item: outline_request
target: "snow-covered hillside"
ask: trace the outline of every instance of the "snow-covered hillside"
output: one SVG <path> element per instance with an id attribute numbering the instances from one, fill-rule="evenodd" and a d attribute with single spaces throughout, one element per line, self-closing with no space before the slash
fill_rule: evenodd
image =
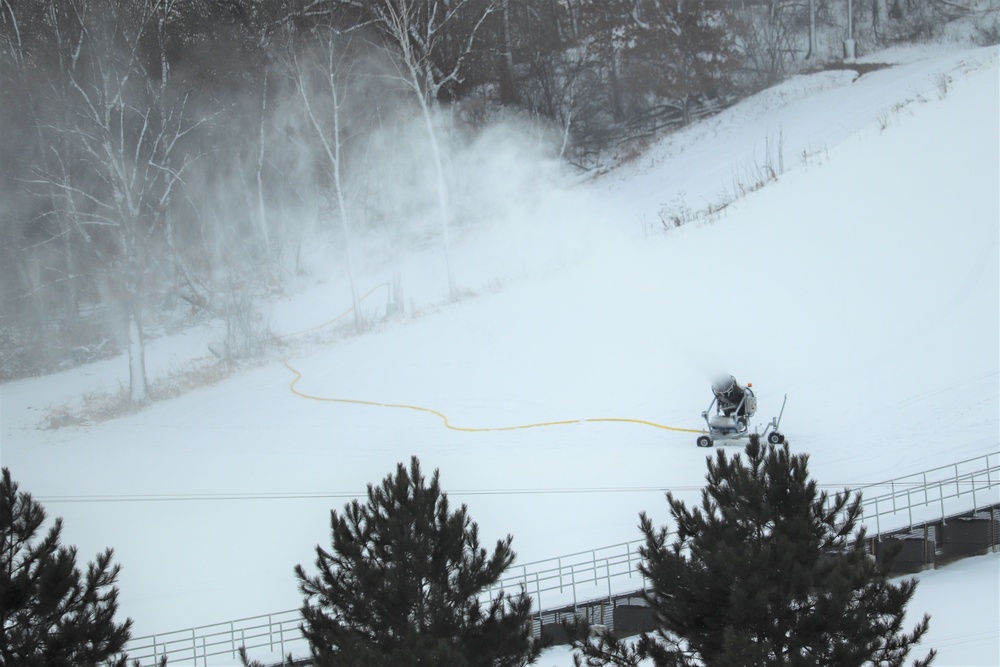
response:
<path id="1" fill-rule="evenodd" d="M 911 49 L 879 54 L 873 60 L 895 65 L 860 77 L 846 70 L 796 78 L 656 144 L 639 159 L 598 179 L 536 196 L 514 219 L 459 236 L 454 252 L 456 280 L 479 295 L 446 306 L 444 259 L 434 248 L 368 274 L 371 287 L 401 273 L 409 314 L 328 346 L 289 342 L 287 363 L 303 375 L 296 388 L 308 395 L 420 406 L 441 412 L 457 427 L 503 427 L 574 419 L 627 418 L 698 429 L 713 377 L 727 371 L 757 389 L 762 424 L 789 398 L 781 426 L 795 451 L 809 453 L 812 473 L 823 485 L 857 486 L 996 451 L 1000 432 L 1000 53 L 996 48 L 965 51 Z M 314 545 L 328 543 L 328 515 L 415 454 L 427 470 L 438 468 L 446 492 L 469 507 L 486 541 L 511 533 L 521 563 L 636 539 L 638 511 L 667 522 L 662 488 L 693 499 L 703 482 L 706 451 L 695 447 L 693 435 L 631 423 L 582 423 L 517 430 L 458 432 L 428 412 L 307 400 L 289 390 L 294 373 L 276 356 L 271 363 L 120 419 L 51 431 L 36 428 L 46 410 L 64 405 L 86 391 L 115 390 L 128 373 L 124 358 L 0 386 L 2 461 L 20 484 L 65 521 L 64 538 L 86 558 L 111 545 L 121 565 L 121 603 L 138 636 L 293 608 L 300 604 L 291 568 L 312 563 Z M 327 321 L 351 305 L 347 284 L 330 278 L 274 305 L 271 325 L 286 334 Z M 164 373 L 202 355 L 214 333 L 190 333 L 149 345 L 151 372 Z M 665 233 L 659 220 L 673 216 L 694 221 Z M 378 290 L 366 303 L 371 315 L 385 310 Z M 778 176 L 742 198 L 733 195 L 752 188 L 773 170 Z M 722 204 L 721 212 L 700 220 L 693 214 Z M 995 575 L 984 594 L 1000 596 Z M 996 644 L 981 655 L 996 663 Z"/>

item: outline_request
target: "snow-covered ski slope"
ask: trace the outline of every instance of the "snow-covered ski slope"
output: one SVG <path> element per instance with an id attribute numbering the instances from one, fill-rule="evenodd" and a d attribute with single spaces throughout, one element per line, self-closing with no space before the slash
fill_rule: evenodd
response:
<path id="1" fill-rule="evenodd" d="M 458 427 L 503 427 L 575 419 L 626 418 L 697 430 L 713 378 L 723 371 L 755 386 L 762 425 L 789 399 L 781 426 L 795 452 L 809 452 L 812 474 L 831 489 L 862 485 L 997 451 L 1000 434 L 1000 73 L 998 48 L 958 51 L 930 47 L 880 54 L 872 59 L 897 65 L 859 77 L 843 70 L 798 77 L 656 144 L 635 161 L 598 179 L 525 199 L 517 215 L 477 232 L 457 233 L 453 251 L 456 282 L 480 295 L 441 307 L 448 289 L 442 254 L 433 248 L 367 274 L 362 287 L 402 274 L 409 314 L 328 346 L 290 346 L 288 363 L 303 375 L 296 388 L 309 395 L 418 406 L 439 411 Z M 693 435 L 629 422 L 581 423 L 516 430 L 457 432 L 426 411 L 305 400 L 288 389 L 295 376 L 279 359 L 230 380 L 107 422 L 50 431 L 35 428 L 47 409 L 70 403 L 84 391 L 115 390 L 128 376 L 124 357 L 55 375 L 2 385 L 2 464 L 65 525 L 64 539 L 86 558 L 111 545 L 121 565 L 121 611 L 134 619 L 136 636 L 293 608 L 301 603 L 291 570 L 296 563 L 311 567 L 316 543 L 327 544 L 329 514 L 416 454 L 428 472 L 436 468 L 453 501 L 466 503 L 487 544 L 510 533 L 521 563 L 635 539 L 639 510 L 666 524 L 665 488 L 694 501 L 704 480 L 706 450 L 695 447 Z M 325 322 L 351 305 L 346 280 L 329 278 L 274 306 L 270 324 L 280 334 Z M 151 343 L 148 363 L 154 374 L 181 367 L 205 351 L 216 331 Z M 762 188 L 730 203 L 719 215 L 663 233 L 658 218 L 664 210 L 681 216 L 730 199 L 769 169 L 782 172 Z M 985 595 L 998 596 L 994 578 Z"/>

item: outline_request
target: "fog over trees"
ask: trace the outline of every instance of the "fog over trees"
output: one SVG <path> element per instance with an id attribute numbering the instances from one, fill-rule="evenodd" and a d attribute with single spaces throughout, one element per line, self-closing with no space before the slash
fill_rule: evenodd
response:
<path id="1" fill-rule="evenodd" d="M 225 321 L 226 341 L 215 353 L 229 360 L 254 354 L 268 334 L 256 311 L 261 298 L 282 292 L 289 277 L 304 270 L 301 250 L 319 237 L 334 250 L 328 262 L 345 267 L 357 305 L 359 287 L 352 282 L 368 234 L 377 233 L 403 248 L 418 239 L 444 246 L 451 298 L 460 291 L 449 253 L 451 231 L 473 225 L 491 213 L 476 203 L 474 175 L 456 172 L 454 154 L 499 120 L 529 123 L 542 153 L 575 169 L 590 169 L 636 153 L 655 133 L 693 121 L 791 73 L 840 59 L 842 40 L 852 36 L 863 50 L 941 30 L 947 19 L 982 3 L 876 0 L 853 4 L 853 34 L 848 34 L 846 1 L 622 0 L 0 0 L 0 381 L 128 352 L 130 370 L 128 401 L 148 401 L 143 348 L 148 337 L 209 317 Z"/>

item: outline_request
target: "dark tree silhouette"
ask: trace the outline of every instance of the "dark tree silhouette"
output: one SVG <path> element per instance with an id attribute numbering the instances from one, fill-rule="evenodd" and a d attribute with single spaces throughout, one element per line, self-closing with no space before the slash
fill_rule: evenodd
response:
<path id="1" fill-rule="evenodd" d="M 318 665 L 434 665 L 509 666 L 529 664 L 536 659 L 543 645 L 531 638 L 531 598 L 522 590 L 516 595 L 490 591 L 516 556 L 510 548 L 512 537 L 498 540 L 491 556 L 479 543 L 478 527 L 469 517 L 465 506 L 451 512 L 446 494 L 441 493 L 437 470 L 428 485 L 414 456 L 408 469 L 402 464 L 378 486 L 368 485 L 367 502 L 351 501 L 341 514 L 331 511 L 332 551 L 316 546 L 318 575 L 308 576 L 300 564 L 295 571 L 304 597 L 302 629 Z"/>
<path id="2" fill-rule="evenodd" d="M 639 569 L 648 584 L 644 596 L 652 609 L 657 629 L 640 637 L 633 647 L 606 633 L 588 639 L 585 627 L 577 626 L 575 644 L 588 665 L 618 664 L 633 665 L 648 657 L 656 665 L 785 665 L 900 666 L 930 625 L 926 614 L 910 633 L 901 630 L 905 612 L 918 583 L 912 578 L 895 584 L 888 579 L 892 556 L 878 563 L 866 552 L 864 527 L 857 528 L 862 496 L 846 490 L 833 496 L 818 491 L 816 481 L 809 479 L 806 454 L 791 455 L 788 445 L 764 447 L 755 434 L 745 449 L 746 462 L 738 454 L 730 459 L 722 449 L 708 463 L 707 486 L 703 489 L 700 507 L 690 509 L 668 491 L 667 498 L 676 530 L 669 545 L 667 528 L 656 529 L 647 514 L 640 514 L 640 528 L 646 540 Z M 933 650 L 915 665 L 930 665 L 935 654 Z"/>
<path id="3" fill-rule="evenodd" d="M 4 467 L 0 484 L 0 621 L 4 630 L 0 640 L 0 667 L 47 667 L 106 664 L 124 667 L 128 658 L 120 653 L 130 637 L 131 618 L 116 624 L 118 590 L 115 584 L 121 566 L 112 564 L 113 551 L 108 549 L 98 556 L 83 575 L 76 565 L 76 548 L 60 546 L 61 520 L 57 519 L 44 538 L 39 540 L 36 536 L 46 518 L 45 510 L 26 493 L 20 492 L 8 469 Z"/>

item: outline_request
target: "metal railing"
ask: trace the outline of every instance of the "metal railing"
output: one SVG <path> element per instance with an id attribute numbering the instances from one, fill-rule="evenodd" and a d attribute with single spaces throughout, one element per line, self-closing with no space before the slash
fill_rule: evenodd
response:
<path id="1" fill-rule="evenodd" d="M 875 530 L 869 532 L 875 535 L 944 519 L 966 511 L 971 512 L 1000 502 L 1000 452 L 986 455 L 915 474 L 851 489 L 863 493 L 862 523 Z M 298 609 L 132 639 L 126 647 L 130 657 L 144 666 L 154 665 L 160 656 L 168 655 L 170 665 L 198 665 L 239 664 L 238 651 L 242 645 L 253 656 L 263 660 L 265 652 L 276 661 L 288 653 L 305 653 L 309 650 L 299 628 L 301 617 Z M 509 591 L 521 586 L 532 596 L 536 610 L 573 605 L 626 592 L 624 581 L 640 577 L 636 567 L 640 560 L 638 550 L 644 541 L 637 540 L 513 566 L 485 596 L 501 588 Z M 878 489 L 889 489 L 877 495 L 870 493 Z"/>
<path id="2" fill-rule="evenodd" d="M 1000 502 L 1000 451 L 887 481 L 863 486 L 851 490 L 862 492 L 862 513 L 859 523 L 868 526 L 871 534 L 877 535 L 904 528 L 911 529 L 918 524 L 938 521 L 965 511 L 974 511 Z M 889 489 L 876 495 L 872 492 L 878 489 Z"/>
<path id="3" fill-rule="evenodd" d="M 217 665 L 224 661 L 237 665 L 239 647 L 245 647 L 250 655 L 267 652 L 273 660 L 279 660 L 289 652 L 304 654 L 309 650 L 299 628 L 301 617 L 299 608 L 265 615 L 132 639 L 127 648 L 131 660 L 139 660 L 141 665 L 154 665 L 161 656 L 168 655 L 170 665 Z M 532 597 L 535 608 L 554 607 L 614 594 L 612 581 L 637 577 L 638 548 L 642 541 L 633 541 L 510 567 L 501 579 L 483 595 L 487 596 L 502 588 L 508 591 L 523 586 Z"/>
<path id="4" fill-rule="evenodd" d="M 301 618 L 299 609 L 281 612 L 142 637 L 131 639 L 127 646 L 129 661 L 138 660 L 142 666 L 156 665 L 162 656 L 168 656 L 168 666 L 185 665 L 200 665 L 239 664 L 239 649 L 244 646 L 250 655 L 269 653 L 277 660 L 290 652 L 297 653 L 308 652 L 308 646 L 299 629 Z"/>
<path id="5" fill-rule="evenodd" d="M 639 577 L 636 567 L 640 560 L 638 549 L 645 542 L 637 540 L 509 567 L 502 578 L 491 588 L 491 592 L 501 588 L 509 591 L 523 585 L 526 592 L 532 596 L 534 605 L 538 609 L 565 604 L 576 604 L 582 599 L 592 599 L 606 593 L 609 597 L 614 593 L 612 582 L 619 579 Z"/>

